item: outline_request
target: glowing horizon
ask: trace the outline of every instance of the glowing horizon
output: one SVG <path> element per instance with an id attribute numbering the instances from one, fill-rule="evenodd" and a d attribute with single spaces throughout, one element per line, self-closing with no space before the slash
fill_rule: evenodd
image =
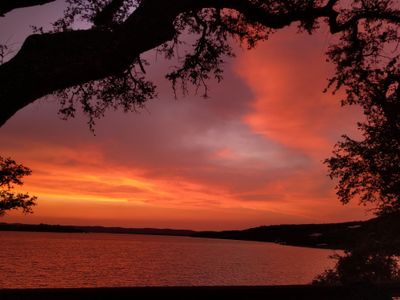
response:
<path id="1" fill-rule="evenodd" d="M 343 133 L 356 134 L 355 123 L 361 116 L 357 109 L 340 107 L 340 96 L 322 92 L 326 85 L 332 66 L 326 63 L 323 55 L 327 47 L 326 36 L 322 33 L 312 35 L 298 34 L 293 27 L 273 34 L 270 40 L 251 51 L 238 51 L 238 57 L 226 64 L 224 81 L 220 84 L 210 82 L 210 100 L 193 95 L 175 101 L 169 83 L 161 78 L 167 67 L 166 63 L 155 61 L 150 74 L 159 87 L 159 98 L 149 102 L 145 111 L 140 114 L 124 114 L 120 112 L 110 112 L 96 125 L 96 137 L 89 130 L 82 115 L 65 123 L 57 117 L 57 103 L 51 98 L 38 101 L 17 114 L 0 129 L 0 152 L 2 156 L 9 156 L 33 170 L 33 175 L 27 178 L 22 190 L 40 197 L 32 215 L 26 216 L 13 212 L 0 219 L 5 222 L 110 225 L 133 227 L 161 227 L 199 229 L 237 229 L 268 224 L 329 222 L 363 219 L 372 216 L 354 203 L 343 207 L 337 200 L 333 189 L 335 184 L 327 176 L 327 169 L 321 162 L 330 155 L 333 146 Z"/>

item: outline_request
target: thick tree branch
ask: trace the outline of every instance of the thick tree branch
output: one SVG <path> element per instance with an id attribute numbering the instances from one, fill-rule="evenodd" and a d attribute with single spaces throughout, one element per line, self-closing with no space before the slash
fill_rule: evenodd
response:
<path id="1" fill-rule="evenodd" d="M 125 22 L 113 31 L 104 31 L 93 29 L 49 34 L 35 35 L 28 37 L 18 54 L 12 59 L 0 67 L 0 126 L 4 124 L 15 112 L 41 97 L 58 90 L 120 73 L 124 70 L 142 53 L 158 46 L 172 39 L 175 33 L 173 23 L 176 18 L 180 13 L 210 7 L 232 8 L 244 13 L 248 18 L 272 28 L 281 28 L 304 17 L 300 14 L 290 15 L 277 15 L 269 14 L 243 0 L 198 0 L 194 1 L 180 0 L 144 0 Z M 317 9 L 314 13 L 318 16 L 324 13 Z"/>
<path id="2" fill-rule="evenodd" d="M 206 8 L 232 9 L 244 15 L 249 22 L 259 23 L 269 28 L 276 29 L 280 29 L 290 25 L 294 22 L 310 19 L 310 18 L 314 20 L 323 17 L 330 17 L 334 11 L 333 10 L 333 2 L 335 3 L 339 0 L 329 1 L 328 5 L 303 10 L 299 10 L 286 13 L 282 13 L 270 12 L 263 8 L 247 0 L 200 0 L 192 1 L 178 0 L 179 4 L 182 12 L 194 10 L 199 10 Z"/>
<path id="3" fill-rule="evenodd" d="M 47 4 L 56 1 L 54 0 L 0 0 L 0 17 L 2 17 L 7 13 L 15 9 L 23 8 L 28 7 L 34 6 Z"/>
<path id="4" fill-rule="evenodd" d="M 15 113 L 15 112 L 39 98 L 55 91 L 94 80 L 121 73 L 142 53 L 151 49 L 173 38 L 175 31 L 172 23 L 177 12 L 170 12 L 166 4 L 156 7 L 143 5 L 132 14 L 129 26 L 124 25 L 112 32 L 92 29 L 49 34 L 33 35 L 27 38 L 18 54 L 12 59 L 0 67 L 0 126 Z"/>
<path id="5" fill-rule="evenodd" d="M 113 19 L 116 13 L 120 8 L 123 4 L 124 0 L 113 0 L 94 16 L 93 21 L 94 25 L 97 26 L 107 26 L 113 23 Z"/>
<path id="6" fill-rule="evenodd" d="M 322 17 L 328 18 L 332 33 L 343 30 L 363 18 L 376 17 L 366 13 L 360 14 L 343 24 L 339 24 L 337 20 L 338 13 L 333 9 L 338 0 L 328 0 L 325 6 L 315 7 L 311 5 L 300 9 L 288 9 L 281 11 L 259 5 L 252 1 L 244 0 L 142 0 L 139 6 L 122 24 L 113 26 L 113 30 L 104 30 L 100 27 L 87 30 L 79 30 L 48 34 L 34 35 L 27 38 L 18 54 L 8 62 L 0 66 L 0 127 L 19 110 L 41 97 L 52 93 L 58 90 L 119 74 L 128 68 L 137 58 L 142 53 L 172 40 L 175 36 L 174 20 L 182 13 L 199 11 L 205 8 L 230 9 L 235 10 L 244 16 L 250 24 L 259 24 L 271 29 L 279 29 L 298 21 L 305 22 L 311 22 Z M 113 0 L 102 14 L 97 14 L 101 21 L 109 22 L 116 10 L 122 4 L 121 0 Z M 397 22 L 399 17 L 381 14 L 379 18 Z M 30 2 L 51 2 L 43 0 Z M 19 0 L 14 2 L 28 2 Z"/>
<path id="7" fill-rule="evenodd" d="M 364 19 L 373 20 L 379 20 L 389 22 L 389 23 L 400 24 L 400 11 L 384 12 L 375 12 L 366 11 L 362 12 L 356 14 L 351 18 L 345 22 L 340 24 L 337 20 L 338 13 L 332 12 L 329 16 L 329 22 L 330 30 L 332 34 L 338 33 L 357 25 L 360 21 Z"/>

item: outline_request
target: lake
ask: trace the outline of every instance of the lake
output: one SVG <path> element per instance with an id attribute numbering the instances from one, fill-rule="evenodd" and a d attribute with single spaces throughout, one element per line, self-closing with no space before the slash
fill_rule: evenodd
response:
<path id="1" fill-rule="evenodd" d="M 329 257 L 335 251 L 285 246 L 270 243 L 183 237 L 117 234 L 47 233 L 15 232 L 0 232 L 0 288 L 74 287 L 158 286 L 237 285 L 264 285 L 307 284 L 316 276 L 335 263 Z"/>

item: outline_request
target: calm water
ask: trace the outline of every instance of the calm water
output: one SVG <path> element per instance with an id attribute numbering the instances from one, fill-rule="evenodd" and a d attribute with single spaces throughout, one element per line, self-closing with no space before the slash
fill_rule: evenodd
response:
<path id="1" fill-rule="evenodd" d="M 334 251 L 282 246 L 268 243 L 195 238 L 135 235 L 45 233 L 0 232 L 0 288 L 53 287 L 73 287 L 179 285 L 251 285 L 296 284 L 309 283 L 314 276 L 333 264 L 328 257 Z"/>

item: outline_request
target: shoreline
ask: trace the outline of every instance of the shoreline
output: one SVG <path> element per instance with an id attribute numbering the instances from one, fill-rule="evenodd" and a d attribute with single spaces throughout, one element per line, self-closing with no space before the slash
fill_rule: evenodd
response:
<path id="1" fill-rule="evenodd" d="M 362 283 L 345 286 L 294 285 L 256 286 L 167 286 L 145 287 L 115 287 L 83 288 L 48 288 L 26 289 L 0 289 L 0 298 L 3 300 L 16 300 L 57 299 L 61 300 L 98 299 L 123 299 L 144 298 L 144 299 L 156 297 L 182 299 L 224 299 L 226 298 L 259 299 L 353 299 L 359 295 L 377 296 L 373 299 L 383 299 L 380 297 L 387 297 L 400 296 L 400 283 L 372 284 Z"/>
<path id="2" fill-rule="evenodd" d="M 199 231 L 179 229 L 139 228 L 110 227 L 102 226 L 50 225 L 52 224 L 32 224 L 10 223 L 0 223 L 0 231 L 33 232 L 66 233 L 97 233 L 120 234 L 136 234 L 147 235 L 170 236 L 177 236 L 197 238 L 205 238 L 229 240 L 264 242 L 278 244 L 284 246 L 289 246 L 330 250 L 343 250 L 349 247 L 349 242 L 354 241 L 354 229 L 350 230 L 351 239 L 346 238 L 349 234 L 349 228 L 357 229 L 369 221 L 356 221 L 352 222 L 319 224 L 307 224 L 277 225 L 263 226 L 241 230 L 211 231 Z"/>
<path id="3" fill-rule="evenodd" d="M 363 244 L 365 241 L 374 236 L 378 237 L 384 234 L 388 240 L 398 240 L 398 235 L 396 230 L 400 225 L 400 221 L 396 216 L 391 218 L 376 218 L 365 221 L 358 221 L 338 223 L 278 225 L 262 226 L 241 230 L 209 231 L 198 231 L 181 229 L 139 228 L 110 227 L 100 226 L 85 226 L 63 225 L 7 223 L 0 223 L 0 231 L 48 232 L 59 233 L 98 233 L 121 234 L 134 234 L 168 236 L 181 236 L 197 238 L 206 238 L 232 240 L 266 242 L 282 245 L 320 249 L 341 250 L 349 250 Z"/>

